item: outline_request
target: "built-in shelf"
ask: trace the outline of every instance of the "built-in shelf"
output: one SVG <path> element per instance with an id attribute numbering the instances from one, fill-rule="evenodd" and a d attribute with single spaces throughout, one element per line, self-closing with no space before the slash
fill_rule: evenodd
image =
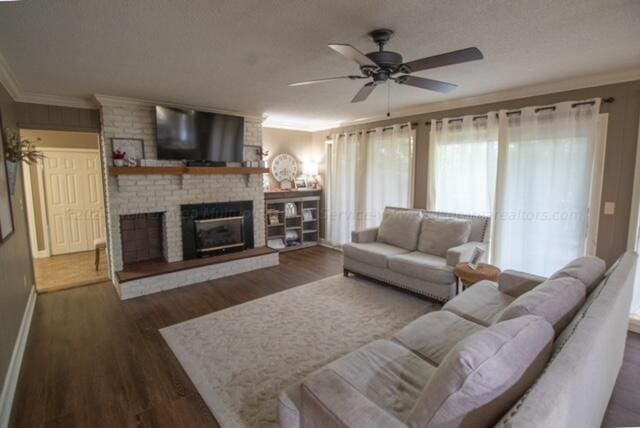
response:
<path id="1" fill-rule="evenodd" d="M 287 251 L 305 248 L 319 244 L 319 218 L 320 196 L 318 190 L 315 195 L 310 195 L 311 192 L 298 192 L 283 192 L 282 197 L 274 191 L 270 194 L 265 194 L 265 212 L 270 213 L 288 211 L 287 206 L 297 214 L 285 217 L 284 223 L 270 224 L 270 219 L 268 215 L 266 218 L 266 231 L 267 245 L 272 241 L 279 241 L 272 244 L 279 251 Z M 295 242 L 287 244 L 287 238 Z M 314 214 L 313 218 L 309 218 L 310 213 Z M 283 230 L 280 226 L 284 226 L 284 235 Z"/>
<path id="2" fill-rule="evenodd" d="M 156 167 L 109 167 L 109 176 L 130 175 L 220 175 L 243 174 L 261 174 L 270 172 L 268 168 L 250 167 L 196 167 L 178 166 L 174 167 L 162 166 Z"/>

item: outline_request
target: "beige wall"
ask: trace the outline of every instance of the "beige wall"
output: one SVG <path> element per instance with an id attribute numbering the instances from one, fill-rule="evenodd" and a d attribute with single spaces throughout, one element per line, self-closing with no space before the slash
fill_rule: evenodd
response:
<path id="1" fill-rule="evenodd" d="M 302 174 L 302 166 L 305 161 L 313 161 L 319 164 L 319 172 L 321 176 L 323 175 L 324 149 L 324 136 L 315 135 L 311 132 L 272 128 L 263 128 L 263 145 L 264 149 L 269 151 L 268 161 L 274 159 L 277 155 L 285 153 L 292 155 L 298 160 L 298 171 Z M 277 186 L 277 184 L 269 174 L 269 178 L 272 186 Z"/>
<path id="2" fill-rule="evenodd" d="M 596 97 L 615 97 L 615 102 L 608 104 L 602 104 L 601 113 L 609 113 L 607 141 L 600 219 L 598 234 L 597 254 L 611 264 L 626 248 L 632 193 L 636 148 L 638 136 L 638 121 L 640 114 L 640 81 L 622 83 L 550 94 L 470 107 L 403 117 L 398 117 L 387 120 L 314 133 L 316 139 L 324 138 L 332 132 L 350 130 L 410 121 L 418 123 L 416 131 L 416 160 L 414 206 L 422 209 L 426 206 L 429 129 L 424 122 L 435 119 L 473 114 L 480 114 L 501 109 L 515 109 L 527 106 L 543 105 L 571 100 L 578 100 Z M 602 208 L 605 201 L 616 202 L 616 211 L 614 215 L 603 215 Z"/>
<path id="3" fill-rule="evenodd" d="M 95 132 L 79 132 L 46 130 L 20 129 L 21 138 L 25 138 L 35 143 L 37 147 L 42 149 L 51 148 L 78 149 L 99 149 L 99 135 Z M 37 250 L 43 250 L 45 246 L 44 239 L 45 228 L 44 226 L 45 222 L 44 218 L 45 214 L 44 209 L 41 205 L 40 200 L 40 194 L 45 190 L 38 187 L 38 171 L 35 165 L 29 165 L 29 175 L 31 180 L 32 192 L 32 200 L 34 211 L 35 232 L 37 245 Z"/>
<path id="4" fill-rule="evenodd" d="M 4 384 L 10 360 L 17 337 L 31 288 L 34 283 L 34 279 L 30 257 L 29 240 L 24 207 L 24 197 L 22 181 L 19 174 L 16 185 L 15 194 L 12 199 L 15 232 L 4 243 L 0 243 L 0 385 Z M 2 127 L 16 128 L 15 104 L 5 89 L 0 84 L 0 112 L 2 116 Z"/>

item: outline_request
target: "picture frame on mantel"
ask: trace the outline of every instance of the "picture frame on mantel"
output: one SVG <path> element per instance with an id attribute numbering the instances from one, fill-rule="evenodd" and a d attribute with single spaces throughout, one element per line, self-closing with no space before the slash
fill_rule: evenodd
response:
<path id="1" fill-rule="evenodd" d="M 14 232 L 14 222 L 11 202 L 11 198 L 9 184 L 8 172 L 5 160 L 5 137 L 2 125 L 2 120 L 0 116 L 0 245 L 8 239 Z"/>
<path id="2" fill-rule="evenodd" d="M 136 160 L 145 159 L 145 155 L 144 140 L 140 138 L 132 138 L 114 137 L 110 139 L 112 152 L 118 151 L 126 153 L 126 159 L 132 159 Z"/>

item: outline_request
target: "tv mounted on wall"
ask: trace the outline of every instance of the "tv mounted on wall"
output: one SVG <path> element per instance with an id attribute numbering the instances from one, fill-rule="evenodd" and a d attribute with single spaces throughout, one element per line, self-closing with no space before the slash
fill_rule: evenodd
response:
<path id="1" fill-rule="evenodd" d="M 158 152 L 158 159 L 223 162 L 243 162 L 244 134 L 244 117 L 182 109 L 170 107 L 156 106 L 156 125 Z"/>

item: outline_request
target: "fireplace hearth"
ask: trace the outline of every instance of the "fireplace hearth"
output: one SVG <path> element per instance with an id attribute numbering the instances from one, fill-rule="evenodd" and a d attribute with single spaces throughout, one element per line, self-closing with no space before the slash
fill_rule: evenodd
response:
<path id="1" fill-rule="evenodd" d="M 248 201 L 185 205 L 181 206 L 182 219 L 183 255 L 184 260 L 200 257 L 221 254 L 234 251 L 239 251 L 254 247 L 253 230 L 253 201 Z"/>

